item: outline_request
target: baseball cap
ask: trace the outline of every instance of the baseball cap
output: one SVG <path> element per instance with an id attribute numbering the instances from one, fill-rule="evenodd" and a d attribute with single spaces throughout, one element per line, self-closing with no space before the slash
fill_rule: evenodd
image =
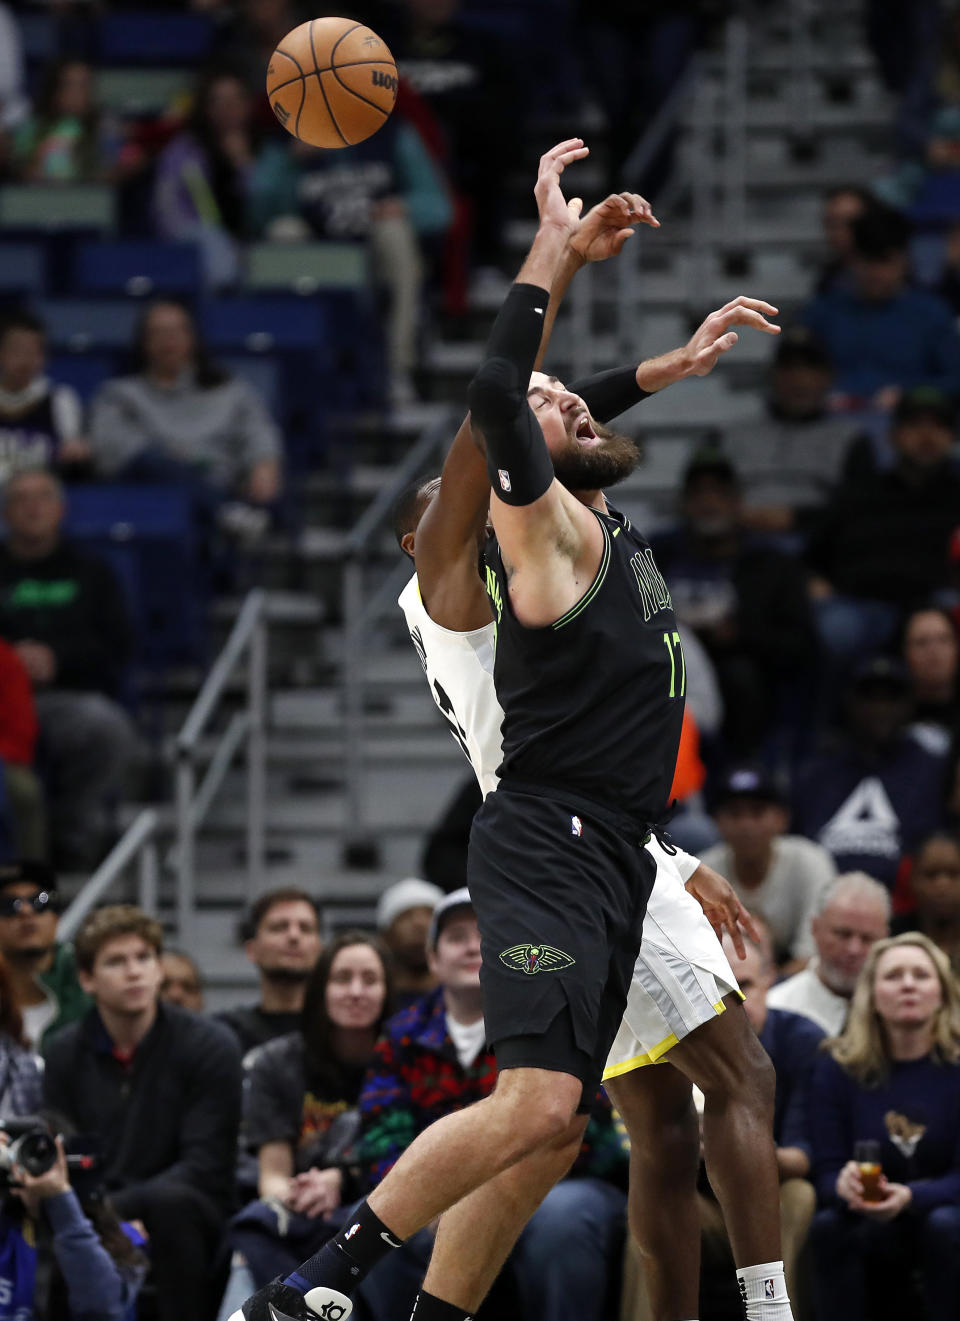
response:
<path id="1" fill-rule="evenodd" d="M 0 864 L 0 890 L 11 884 L 30 884 L 49 892 L 56 889 L 56 876 L 52 867 L 45 862 L 38 860 L 17 860 Z"/>
<path id="2" fill-rule="evenodd" d="M 428 945 L 430 949 L 435 948 L 446 920 L 452 913 L 458 910 L 467 909 L 473 910 L 473 902 L 467 887 L 461 887 L 443 897 L 434 910 L 431 922 L 428 939 Z"/>
<path id="3" fill-rule="evenodd" d="M 396 918 L 412 908 L 425 907 L 432 909 L 444 898 L 444 892 L 437 886 L 419 878 L 410 877 L 397 882 L 389 887 L 381 894 L 377 905 L 376 916 L 377 929 L 382 932 L 388 930 Z"/>
<path id="4" fill-rule="evenodd" d="M 715 807 L 720 807 L 731 801 L 748 798 L 782 806 L 783 797 L 773 780 L 762 768 L 742 766 L 730 769 L 723 778 L 715 797 Z"/>
<path id="5" fill-rule="evenodd" d="M 956 408 L 949 395 L 934 386 L 918 386 L 905 391 L 901 396 L 894 410 L 893 419 L 895 424 L 913 420 L 920 417 L 933 417 L 945 426 L 953 428 L 956 421 Z"/>
<path id="6" fill-rule="evenodd" d="M 882 686 L 904 692 L 908 691 L 911 685 L 909 675 L 904 665 L 897 658 L 882 656 L 875 656 L 860 662 L 855 668 L 851 676 L 851 684 L 854 689 L 859 690 L 874 686 Z"/>

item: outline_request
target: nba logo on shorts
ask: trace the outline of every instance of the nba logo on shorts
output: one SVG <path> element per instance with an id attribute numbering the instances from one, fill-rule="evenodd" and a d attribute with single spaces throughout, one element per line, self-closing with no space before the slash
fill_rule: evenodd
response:
<path id="1" fill-rule="evenodd" d="M 344 1236 L 344 1240 L 349 1240 L 355 1233 L 359 1231 L 360 1227 L 360 1223 L 354 1223 Z"/>
<path id="2" fill-rule="evenodd" d="M 574 814 L 571 818 L 572 835 L 578 837 L 582 837 L 582 820 Z"/>
<path id="3" fill-rule="evenodd" d="M 775 1285 L 773 1279 L 766 1279 L 764 1282 L 764 1297 L 772 1300 L 775 1296 Z"/>
<path id="4" fill-rule="evenodd" d="M 498 475 L 501 488 L 506 492 L 510 492 L 512 488 L 508 470 L 498 469 Z"/>

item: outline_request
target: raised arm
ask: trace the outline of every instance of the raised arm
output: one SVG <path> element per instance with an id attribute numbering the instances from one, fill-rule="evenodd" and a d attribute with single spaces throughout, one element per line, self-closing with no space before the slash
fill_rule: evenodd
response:
<path id="1" fill-rule="evenodd" d="M 469 414 L 459 429 L 444 464 L 439 491 L 422 516 L 415 536 L 415 560 L 422 599 L 435 623 L 455 631 L 468 631 L 489 622 L 489 604 L 476 570 L 478 549 L 487 520 L 490 496 L 486 461 L 477 448 Z M 618 254 L 638 222 L 658 226 L 649 204 L 637 194 L 623 193 L 606 198 L 583 217 L 574 242 L 565 245 L 550 284 L 550 296 L 540 331 L 537 361 L 546 353 L 557 310 L 574 275 L 587 263 L 599 261 Z M 543 273 L 544 236 L 539 231 L 516 283 L 530 282 Z M 553 147 L 542 159 L 572 161 L 588 154 L 579 139 L 572 139 Z"/>

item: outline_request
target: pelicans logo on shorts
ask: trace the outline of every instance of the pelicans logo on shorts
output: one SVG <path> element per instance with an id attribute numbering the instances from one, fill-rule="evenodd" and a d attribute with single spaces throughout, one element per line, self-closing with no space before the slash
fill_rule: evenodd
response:
<path id="1" fill-rule="evenodd" d="M 536 945 L 527 943 L 515 945 L 502 952 L 499 957 L 507 967 L 527 975 L 534 975 L 542 971 L 560 971 L 574 964 L 575 960 L 563 951 L 548 945 Z"/>

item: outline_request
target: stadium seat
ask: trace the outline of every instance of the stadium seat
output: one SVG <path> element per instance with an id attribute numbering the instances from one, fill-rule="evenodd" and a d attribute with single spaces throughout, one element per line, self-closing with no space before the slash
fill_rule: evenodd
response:
<path id="1" fill-rule="evenodd" d="M 98 184 L 17 184 L 0 187 L 0 230 L 112 230 L 115 226 L 115 194 L 111 186 Z"/>
<path id="2" fill-rule="evenodd" d="M 84 403 L 88 403 L 99 388 L 104 382 L 117 374 L 116 363 L 113 355 L 78 353 L 54 354 L 48 361 L 47 373 L 53 381 L 71 386 L 77 392 Z"/>
<path id="3" fill-rule="evenodd" d="M 207 303 L 202 307 L 200 319 L 203 332 L 212 347 L 222 350 L 243 350 L 254 353 L 274 351 L 330 352 L 330 308 L 322 299 L 317 297 L 306 298 L 292 295 L 257 298 L 225 298 Z"/>
<path id="4" fill-rule="evenodd" d="M 282 421 L 282 408 L 280 370 L 278 363 L 271 357 L 236 354 L 225 354 L 218 357 L 218 362 L 228 371 L 246 381 L 262 396 L 268 408 L 278 421 Z"/>
<path id="5" fill-rule="evenodd" d="M 208 598 L 199 552 L 197 527 L 190 495 L 180 487 L 138 485 L 89 485 L 69 489 L 65 529 L 74 540 L 111 561 L 128 590 L 134 585 L 137 595 L 132 605 L 138 636 L 138 656 L 143 665 L 156 671 L 173 665 L 203 663 L 207 647 L 206 617 Z M 190 591 L 183 591 L 184 583 L 190 583 Z"/>
<path id="6" fill-rule="evenodd" d="M 189 90 L 192 74 L 191 70 L 179 68 L 111 68 L 98 70 L 96 77 L 98 101 L 102 109 L 120 116 L 129 117 L 162 113 L 186 99 Z"/>
<path id="7" fill-rule="evenodd" d="M 98 62 L 108 64 L 138 63 L 151 65 L 200 63 L 207 57 L 215 35 L 215 26 L 212 17 L 199 13 L 139 12 L 105 14 L 99 21 L 96 42 Z"/>
<path id="8" fill-rule="evenodd" d="M 363 290 L 369 285 L 370 275 L 366 245 L 335 242 L 295 242 L 291 243 L 256 243 L 248 245 L 245 259 L 244 282 L 249 291 L 287 290 L 300 294 L 309 294 L 322 290 Z"/>
<path id="9" fill-rule="evenodd" d="M 74 256 L 73 289 L 79 295 L 102 294 L 125 294 L 135 297 L 147 297 L 157 294 L 193 295 L 199 289 L 202 279 L 198 250 L 194 244 L 138 240 L 119 240 L 78 245 Z"/>
<path id="10" fill-rule="evenodd" d="M 35 297 L 43 296 L 46 286 L 46 256 L 42 247 L 28 243 L 0 241 L 0 295 L 13 293 Z"/>
<path id="11" fill-rule="evenodd" d="M 37 309 L 47 324 L 49 340 L 55 348 L 66 348 L 73 352 L 97 352 L 126 350 L 130 348 L 136 324 L 142 312 L 142 307 L 133 301 L 87 299 L 47 299 L 40 302 Z"/>

